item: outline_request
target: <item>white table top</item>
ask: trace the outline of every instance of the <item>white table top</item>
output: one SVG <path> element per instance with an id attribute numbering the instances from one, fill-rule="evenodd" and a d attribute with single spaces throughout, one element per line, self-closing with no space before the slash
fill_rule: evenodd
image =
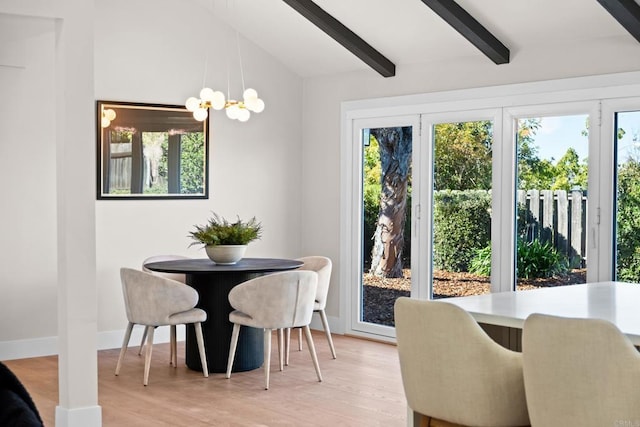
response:
<path id="1" fill-rule="evenodd" d="M 640 345 L 640 284 L 617 282 L 600 282 L 588 284 L 563 286 L 512 292 L 504 292 L 473 296 L 449 298 L 440 301 L 452 303 L 468 311 L 478 322 L 522 329 L 525 320 L 531 313 L 540 313 L 565 317 L 605 319 L 615 324 L 636 345 Z"/>

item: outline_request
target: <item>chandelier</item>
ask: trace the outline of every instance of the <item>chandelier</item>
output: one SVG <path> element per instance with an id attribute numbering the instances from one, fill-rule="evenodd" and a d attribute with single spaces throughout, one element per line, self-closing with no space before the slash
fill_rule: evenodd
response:
<path id="1" fill-rule="evenodd" d="M 263 100 L 259 98 L 256 90 L 251 88 L 245 88 L 242 60 L 240 53 L 239 38 L 237 31 L 236 36 L 241 81 L 243 91 L 242 100 L 232 99 L 230 95 L 229 82 L 229 71 L 227 74 L 227 97 L 225 98 L 224 92 L 205 87 L 201 90 L 198 97 L 190 97 L 186 100 L 185 105 L 186 109 L 192 113 L 194 118 L 199 121 L 203 121 L 207 119 L 209 109 L 218 110 L 224 109 L 228 118 L 242 122 L 246 122 L 251 117 L 251 112 L 258 113 L 262 112 L 265 108 L 265 104 Z M 205 77 L 206 75 L 206 65 L 205 67 Z"/>
<path id="2" fill-rule="evenodd" d="M 200 91 L 199 98 L 191 97 L 187 99 L 185 105 L 188 111 L 192 112 L 195 119 L 199 121 L 204 121 L 208 116 L 208 109 L 220 110 L 225 109 L 227 117 L 231 119 L 236 119 L 242 122 L 246 122 L 250 117 L 251 112 L 258 113 L 262 112 L 265 107 L 264 101 L 258 97 L 257 91 L 251 88 L 245 89 L 243 93 L 243 97 L 242 101 L 235 100 L 229 98 L 225 99 L 224 93 L 220 91 L 215 91 L 210 88 L 206 87 Z"/>

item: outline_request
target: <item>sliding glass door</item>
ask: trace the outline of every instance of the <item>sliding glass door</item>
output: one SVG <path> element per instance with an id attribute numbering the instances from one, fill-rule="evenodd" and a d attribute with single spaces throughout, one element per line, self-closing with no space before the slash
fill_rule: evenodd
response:
<path id="1" fill-rule="evenodd" d="M 425 293 L 434 299 L 490 293 L 491 287 L 491 268 L 492 250 L 491 246 L 494 169 L 494 136 L 496 123 L 500 123 L 500 110 L 485 110 L 423 116 L 428 154 L 423 183 L 429 190 L 425 197 L 427 208 L 423 210 L 428 217 L 428 232 L 423 233 L 428 256 L 421 258 L 425 264 L 427 281 L 423 284 Z"/>
<path id="2" fill-rule="evenodd" d="M 358 272 L 359 276 L 353 294 L 353 329 L 384 336 L 394 336 L 393 306 L 398 297 L 412 295 L 413 238 L 412 213 L 418 202 L 414 198 L 417 149 L 420 133 L 418 116 L 407 117 L 391 117 L 357 121 L 354 130 L 354 142 L 359 148 L 360 167 L 358 172 L 360 208 Z"/>
<path id="3" fill-rule="evenodd" d="M 519 291 L 589 282 L 617 280 L 640 283 L 640 135 L 640 98 L 539 104 L 400 116 L 353 118 L 348 126 L 351 144 L 348 165 L 343 164 L 348 183 L 342 197 L 350 201 L 343 230 L 345 271 L 343 278 L 347 291 L 348 332 L 383 339 L 394 338 L 393 304 L 399 296 L 432 299 L 477 295 L 490 292 Z"/>

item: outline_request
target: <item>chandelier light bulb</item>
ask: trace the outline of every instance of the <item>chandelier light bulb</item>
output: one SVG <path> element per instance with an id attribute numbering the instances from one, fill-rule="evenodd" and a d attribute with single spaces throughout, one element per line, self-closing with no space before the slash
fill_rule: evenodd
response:
<path id="1" fill-rule="evenodd" d="M 240 108 L 235 100 L 229 100 L 230 105 L 226 108 L 226 114 L 228 118 L 233 119 L 238 119 L 239 113 Z"/>
<path id="2" fill-rule="evenodd" d="M 194 111 L 193 112 L 193 116 L 195 120 L 199 121 L 203 121 L 208 117 L 208 113 L 206 108 L 199 108 Z"/>
<path id="3" fill-rule="evenodd" d="M 249 120 L 250 116 L 250 113 L 248 109 L 244 108 L 239 108 L 238 111 L 238 115 L 237 119 L 241 122 L 245 122 Z"/>
<path id="4" fill-rule="evenodd" d="M 211 107 L 216 110 L 220 110 L 224 108 L 226 103 L 224 93 L 220 91 L 214 91 L 211 100 Z"/>
<path id="5" fill-rule="evenodd" d="M 203 101 L 207 102 L 211 102 L 215 96 L 215 92 L 210 88 L 204 87 L 200 92 L 200 97 Z"/>
<path id="6" fill-rule="evenodd" d="M 103 116 L 101 120 L 101 127 L 103 128 L 108 128 L 111 122 L 107 117 Z"/>
<path id="7" fill-rule="evenodd" d="M 200 100 L 197 98 L 193 97 L 189 97 L 185 102 L 185 106 L 188 111 L 193 112 L 200 108 Z"/>
<path id="8" fill-rule="evenodd" d="M 263 100 L 259 98 L 257 98 L 253 107 L 252 111 L 256 113 L 261 113 L 265 108 L 265 104 Z"/>
<path id="9" fill-rule="evenodd" d="M 251 88 L 249 88 L 245 90 L 243 94 L 243 97 L 245 101 L 258 98 L 258 95 L 256 90 Z"/>

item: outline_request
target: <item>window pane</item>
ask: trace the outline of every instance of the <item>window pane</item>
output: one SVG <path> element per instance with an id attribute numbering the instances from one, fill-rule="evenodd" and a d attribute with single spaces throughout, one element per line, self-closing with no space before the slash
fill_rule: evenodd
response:
<path id="1" fill-rule="evenodd" d="M 360 321 L 379 325 L 394 326 L 393 313 L 393 306 L 397 297 L 410 295 L 411 285 L 411 218 L 411 214 L 412 126 L 365 129 L 363 133 L 363 234 L 362 286 L 360 294 L 362 296 Z"/>
<path id="2" fill-rule="evenodd" d="M 640 216 L 640 111 L 616 113 L 616 133 L 617 147 L 616 151 L 617 165 L 617 189 L 616 194 L 617 202 L 616 241 L 616 279 L 621 281 L 640 282 L 640 224 L 638 220 Z"/>
<path id="3" fill-rule="evenodd" d="M 551 286 L 584 283 L 586 279 L 586 229 L 588 158 L 588 142 L 587 115 L 521 118 L 517 122 L 517 223 L 516 266 L 518 291 L 543 286 Z"/>
<path id="4" fill-rule="evenodd" d="M 467 122 L 440 123 L 434 126 L 434 163 L 433 250 L 433 279 L 432 298 L 438 298 L 482 294 L 490 292 L 491 243 L 491 196 L 493 123 L 489 121 L 471 121 Z"/>

